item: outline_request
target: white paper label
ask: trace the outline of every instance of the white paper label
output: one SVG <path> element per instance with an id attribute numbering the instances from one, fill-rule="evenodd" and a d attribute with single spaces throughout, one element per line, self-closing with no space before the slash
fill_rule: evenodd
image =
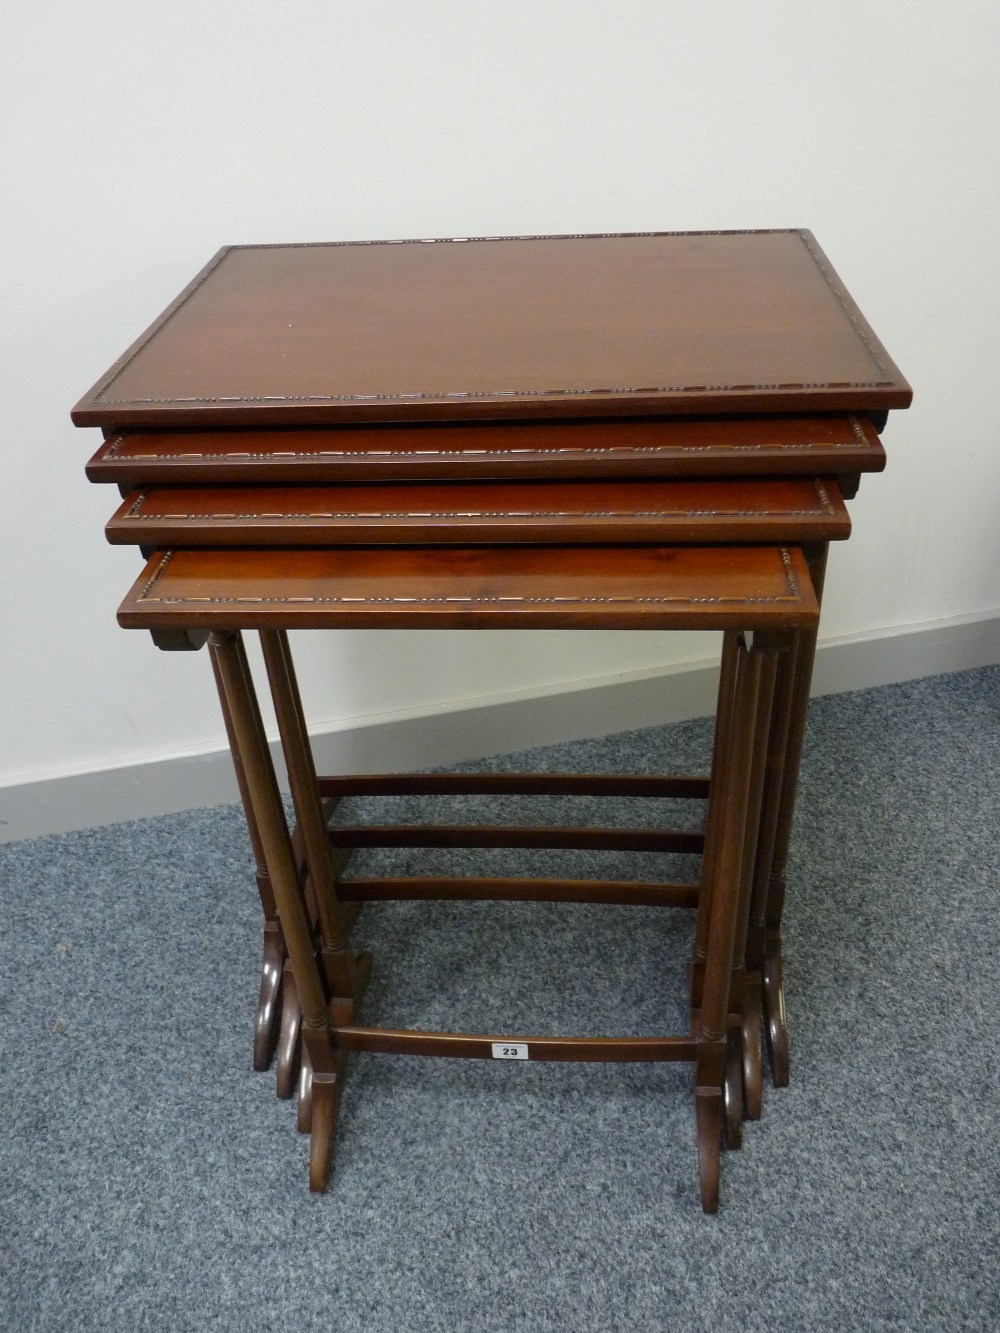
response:
<path id="1" fill-rule="evenodd" d="M 525 1060 L 529 1059 L 528 1045 L 524 1043 L 492 1043 L 492 1055 L 494 1059 L 517 1060 Z"/>

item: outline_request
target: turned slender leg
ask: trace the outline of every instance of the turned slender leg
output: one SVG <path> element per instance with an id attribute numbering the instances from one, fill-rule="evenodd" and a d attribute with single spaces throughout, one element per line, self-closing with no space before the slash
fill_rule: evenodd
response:
<path id="1" fill-rule="evenodd" d="M 747 977 L 744 1011 L 744 1037 L 746 1045 L 760 1044 L 764 1003 L 763 980 L 765 969 L 768 900 L 772 890 L 772 868 L 774 863 L 787 751 L 801 635 L 796 634 L 791 649 L 779 659 L 765 773 L 765 786 L 749 917 L 746 961 Z M 772 1075 L 775 1069 L 776 1042 L 769 1041 Z"/>
<path id="2" fill-rule="evenodd" d="M 371 955 L 353 955 L 337 895 L 336 878 L 317 781 L 316 771 L 288 639 L 285 631 L 261 631 L 260 639 L 279 731 L 320 934 L 320 959 L 328 993 L 346 1013 L 339 1021 L 350 1023 L 370 973 Z M 308 1055 L 303 1051 L 298 1078 L 299 1109 L 298 1129 L 306 1133 L 312 1127 L 313 1071 Z"/>
<path id="3" fill-rule="evenodd" d="M 713 758 L 713 775 L 720 779 L 714 786 L 708 822 L 710 837 L 704 860 L 711 880 L 702 879 L 711 901 L 706 945 L 700 1010 L 697 1015 L 696 1116 L 702 1207 L 709 1214 L 718 1210 L 721 1142 L 728 1045 L 727 1017 L 742 866 L 761 659 L 741 645 L 737 653 L 731 711 L 724 732 L 726 742 L 720 755 Z M 724 672 L 720 687 L 720 709 L 726 706 L 721 691 L 726 684 Z"/>
<path id="4" fill-rule="evenodd" d="M 712 898 L 719 833 L 718 824 L 722 814 L 721 794 L 725 785 L 727 769 L 726 758 L 732 721 L 738 657 L 740 652 L 737 632 L 724 633 L 709 786 L 710 797 L 707 814 L 691 975 L 691 1007 L 693 1016 L 700 1011 L 712 905 Z"/>
<path id="5" fill-rule="evenodd" d="M 729 1000 L 729 1024 L 731 1041 L 740 1053 L 743 1113 L 748 1119 L 758 1119 L 761 1113 L 762 1097 L 762 1057 L 759 1024 L 756 1030 L 757 1041 L 754 1045 L 752 1025 L 748 1031 L 744 1015 L 753 989 L 748 985 L 747 960 L 748 926 L 764 788 L 769 734 L 777 670 L 778 654 L 770 652 L 762 656 L 753 749 L 747 797 L 747 819 L 742 861 L 740 899 L 734 945 L 734 957 Z"/>
<path id="6" fill-rule="evenodd" d="M 323 978 L 319 969 L 283 807 L 249 677 L 241 667 L 237 633 L 212 633 L 209 643 L 223 705 L 232 719 L 234 742 L 239 753 L 284 936 L 302 1015 L 301 1038 L 312 1069 L 313 1082 L 310 1169 L 310 1189 L 321 1190 L 325 1187 L 332 1151 L 336 1104 L 334 1094 L 341 1057 L 332 1040 Z"/>
<path id="7" fill-rule="evenodd" d="M 240 752 L 236 742 L 227 697 L 219 681 L 215 658 L 212 658 L 226 730 L 255 863 L 256 881 L 264 918 L 263 952 L 261 976 L 255 1022 L 253 1050 L 253 1068 L 261 1072 L 269 1067 L 282 1021 L 282 978 L 286 952 L 270 880 Z M 234 648 L 241 672 L 248 680 L 249 670 L 242 641 L 238 638 Z M 256 702 L 251 690 L 250 696 L 252 704 Z"/>
<path id="8" fill-rule="evenodd" d="M 321 960 L 331 996 L 357 1001 L 360 981 L 356 960 L 351 952 L 337 893 L 335 877 L 315 768 L 287 635 L 284 631 L 261 631 L 260 639 L 279 728 L 292 796 L 316 906 L 321 942 Z"/>
<path id="9" fill-rule="evenodd" d="M 763 746 L 766 733 L 758 726 L 756 733 L 748 829 L 745 839 L 740 901 L 730 992 L 724 1100 L 726 1143 L 732 1149 L 742 1144 L 742 1125 L 748 1096 L 759 1106 L 759 1081 L 752 1061 L 747 1059 L 743 1037 L 742 1009 L 744 1001 L 746 921 L 750 895 L 750 880 L 756 837 L 752 835 L 758 821 L 763 783 Z M 718 821 L 721 817 L 722 802 L 710 802 L 692 974 L 692 1008 L 695 1014 L 700 1006 L 711 906 L 711 888 L 715 871 L 714 862 L 718 852 Z M 725 779 L 726 754 L 733 709 L 737 647 L 737 634 L 729 632 L 724 641 L 710 787 L 719 792 Z M 769 664 L 761 687 L 767 693 L 764 703 L 769 711 L 773 685 L 774 667 Z"/>
<path id="10" fill-rule="evenodd" d="M 766 880 L 766 896 L 763 956 L 760 960 L 765 1031 L 769 1052 L 773 1082 L 776 1087 L 787 1086 L 790 1074 L 788 1036 L 783 985 L 781 926 L 791 834 L 817 640 L 817 630 L 799 633 L 789 678 L 782 682 L 782 705 L 787 691 L 787 722 L 782 719 L 781 726 L 787 725 L 781 768 L 781 775 L 770 855 L 766 863 L 761 855 L 758 859 L 758 874 Z M 827 544 L 819 544 L 805 550 L 817 601 L 821 602 L 828 550 Z"/>

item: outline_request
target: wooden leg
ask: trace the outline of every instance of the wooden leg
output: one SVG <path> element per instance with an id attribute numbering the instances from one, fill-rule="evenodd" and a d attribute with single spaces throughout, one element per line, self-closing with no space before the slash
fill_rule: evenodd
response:
<path id="1" fill-rule="evenodd" d="M 703 1211 L 712 1213 L 718 1208 L 721 1137 L 728 1048 L 727 1021 L 743 856 L 756 710 L 760 681 L 760 656 L 749 652 L 741 641 L 736 645 L 731 708 L 724 730 L 721 752 L 713 757 L 713 778 L 704 861 L 710 878 L 702 884 L 711 896 L 700 1006 L 697 1011 L 696 1104 L 698 1153 Z M 728 687 L 724 672 L 719 692 Z"/>
<path id="2" fill-rule="evenodd" d="M 739 646 L 736 632 L 728 632 L 724 635 L 716 712 L 704 849 L 702 861 L 691 975 L 691 1007 L 694 1014 L 700 1011 L 712 905 L 712 893 L 719 840 L 718 822 L 722 816 L 723 803 L 722 794 L 727 772 L 726 763 L 732 718 Z"/>
<path id="3" fill-rule="evenodd" d="M 749 918 L 746 961 L 749 988 L 761 997 L 761 1004 L 767 1012 L 765 989 L 767 915 L 775 903 L 776 883 L 773 871 L 784 787 L 789 733 L 796 687 L 801 636 L 797 635 L 791 650 L 779 659 L 765 776 L 765 785 Z M 753 1015 L 745 1008 L 745 1042 L 748 1048 L 758 1038 L 761 1027 L 761 1015 Z M 772 1057 L 772 1077 L 776 1066 Z"/>
<path id="4" fill-rule="evenodd" d="M 301 1011 L 298 1000 L 298 992 L 293 971 L 286 960 L 283 981 L 283 1002 L 281 1028 L 277 1051 L 276 1068 L 276 1087 L 278 1098 L 289 1099 L 294 1095 L 301 1059 L 300 1045 L 301 1029 Z"/>
<path id="5" fill-rule="evenodd" d="M 762 1070 L 762 999 L 760 973 L 748 972 L 745 979 L 743 999 L 742 1020 L 739 1027 L 743 1074 L 744 1114 L 747 1119 L 758 1120 L 762 1112 L 763 1079 Z"/>
<path id="6" fill-rule="evenodd" d="M 768 873 L 765 918 L 766 925 L 762 983 L 773 1082 L 775 1087 L 787 1086 L 789 1079 L 789 1046 L 783 989 L 781 924 L 785 894 L 785 885 L 797 786 L 803 746 L 811 680 L 816 648 L 816 633 L 812 631 L 800 634 L 795 658 L 795 673 L 789 717 L 789 726 L 773 855 Z"/>
<path id="7" fill-rule="evenodd" d="M 743 1088 L 742 1109 L 747 1118 L 759 1119 L 762 1103 L 762 1051 L 759 1022 L 756 1027 L 757 1041 L 753 1041 L 753 1026 L 745 1021 L 749 993 L 757 994 L 759 1004 L 759 988 L 747 954 L 755 869 L 765 784 L 769 737 L 777 673 L 778 653 L 762 654 L 754 727 L 754 737 L 747 794 L 746 829 L 742 856 L 740 898 L 734 944 L 734 958 L 729 1000 L 729 1019 L 730 1035 L 740 1052 Z"/>
<path id="8" fill-rule="evenodd" d="M 788 1086 L 790 1075 L 789 1044 L 783 984 L 781 942 L 780 930 L 768 933 L 762 988 L 765 1023 L 764 1030 L 767 1042 L 773 1085 L 778 1088 Z"/>
<path id="9" fill-rule="evenodd" d="M 282 977 L 285 958 L 285 949 L 277 920 L 265 921 L 261 977 L 255 1023 L 253 1054 L 253 1068 L 258 1071 L 264 1071 L 269 1067 L 278 1038 L 282 1009 Z"/>
<path id="10" fill-rule="evenodd" d="M 313 1081 L 310 1135 L 310 1159 L 309 1180 L 311 1192 L 324 1192 L 332 1165 L 333 1147 L 341 1091 L 342 1079 L 335 1073 Z"/>
<path id="11" fill-rule="evenodd" d="M 739 1142 L 741 1131 L 736 1122 L 742 1119 L 742 1023 L 731 1021 L 735 952 L 740 939 L 740 914 L 748 907 L 749 883 L 763 781 L 763 770 L 776 667 L 775 652 L 787 644 L 787 636 L 757 636 L 752 645 L 740 640 L 736 659 L 731 713 L 726 727 L 717 783 L 711 799 L 717 807 L 709 813 L 709 843 L 705 859 L 711 872 L 711 906 L 701 1002 L 697 1020 L 696 1096 L 702 1200 L 705 1211 L 713 1211 L 718 1207 L 719 1130 L 724 1112 L 733 1147 Z"/>
<path id="12" fill-rule="evenodd" d="M 307 1050 L 303 1047 L 300 1065 L 298 1087 L 297 1127 L 300 1132 L 307 1133 L 311 1131 L 312 1117 L 313 1074 Z"/>
<path id="13" fill-rule="evenodd" d="M 330 996 L 355 998 L 357 987 L 355 959 L 351 951 L 338 900 L 332 859 L 314 763 L 287 635 L 284 631 L 260 631 L 260 640 L 280 733 L 285 761 L 319 925 L 321 940 L 321 960 Z"/>
<path id="14" fill-rule="evenodd" d="M 742 1129 L 744 1114 L 742 1047 L 741 1034 L 731 1026 L 727 1034 L 727 1047 L 724 1083 L 725 1134 L 726 1146 L 730 1149 L 738 1149 L 742 1147 L 743 1134 Z"/>
<path id="15" fill-rule="evenodd" d="M 286 952 L 260 836 L 248 785 L 241 752 L 237 743 L 227 694 L 219 680 L 216 658 L 211 656 L 221 707 L 255 863 L 256 882 L 264 919 L 264 933 L 261 975 L 254 1029 L 253 1066 L 257 1072 L 268 1069 L 275 1048 L 282 1019 L 282 972 Z M 249 669 L 242 640 L 238 636 L 233 646 L 234 660 L 245 682 L 249 682 Z M 256 707 L 256 697 L 249 685 L 250 707 Z"/>
<path id="16" fill-rule="evenodd" d="M 787 1086 L 790 1077 L 789 1044 L 783 985 L 781 926 L 790 842 L 817 641 L 816 629 L 797 634 L 795 653 L 782 678 L 775 714 L 776 751 L 780 754 L 780 774 L 776 793 L 769 796 L 765 809 L 773 801 L 773 827 L 758 859 L 757 875 L 765 905 L 762 914 L 765 922 L 763 947 L 759 947 L 764 1018 L 774 1087 Z M 829 546 L 823 543 L 805 549 L 817 602 L 821 601 Z"/>
<path id="17" fill-rule="evenodd" d="M 703 1211 L 707 1214 L 716 1214 L 719 1206 L 723 1104 L 721 1090 L 697 1088 L 696 1093 L 696 1123 L 701 1202 Z"/>
<path id="18" fill-rule="evenodd" d="M 315 1083 L 328 1082 L 331 1096 L 338 1071 L 338 1053 L 334 1047 L 323 980 L 319 968 L 281 799 L 248 675 L 241 670 L 237 633 L 213 633 L 208 640 L 220 693 L 232 719 L 235 744 L 240 757 L 283 932 L 302 1017 L 302 1038 L 308 1053 Z M 313 1089 L 310 1188 L 324 1189 L 332 1148 L 330 1141 L 335 1118 L 331 1105 L 321 1109 Z"/>

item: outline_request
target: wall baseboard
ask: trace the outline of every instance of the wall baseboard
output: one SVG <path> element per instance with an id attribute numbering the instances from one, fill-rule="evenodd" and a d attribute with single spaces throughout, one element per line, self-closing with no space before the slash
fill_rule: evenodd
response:
<path id="1" fill-rule="evenodd" d="M 516 750 L 706 716 L 713 711 L 717 671 L 712 663 L 695 663 L 682 668 L 533 697 L 328 731 L 313 737 L 318 769 L 327 773 L 368 772 L 428 768 Z M 0 843 L 234 802 L 238 797 L 227 749 L 203 754 L 38 781 L 0 788 Z M 1000 615 L 913 627 L 896 633 L 822 642 L 818 651 L 812 694 L 816 695 L 873 687 L 1000 663 Z"/>

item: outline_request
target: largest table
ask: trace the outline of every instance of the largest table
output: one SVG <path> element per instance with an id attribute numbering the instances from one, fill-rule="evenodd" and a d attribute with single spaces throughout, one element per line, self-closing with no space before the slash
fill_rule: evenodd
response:
<path id="1" fill-rule="evenodd" d="M 304 547 L 395 547 L 398 578 L 426 558 L 426 548 L 567 547 L 583 551 L 655 543 L 662 547 L 789 542 L 803 546 L 817 594 L 821 591 L 828 539 L 847 535 L 840 496 L 853 496 L 861 474 L 884 466 L 879 435 L 890 409 L 908 406 L 911 391 L 811 235 L 805 230 L 557 236 L 233 247 L 222 250 L 75 407 L 74 422 L 103 429 L 105 441 L 88 468 L 91 479 L 117 482 L 126 498 L 108 529 L 111 540 L 136 542 L 151 559 L 144 588 L 179 548 L 228 550 L 242 579 L 264 568 L 245 547 L 269 547 L 278 563 Z M 810 627 L 779 660 L 753 871 L 757 910 L 747 943 L 747 971 L 764 989 L 760 1001 L 751 987 L 748 1015 L 763 1002 L 775 1082 L 789 1077 L 779 940 L 785 869 L 816 633 Z M 156 622 L 161 647 L 198 644 L 180 612 L 172 625 Z M 281 959 L 273 952 L 265 957 L 265 978 Z"/>

